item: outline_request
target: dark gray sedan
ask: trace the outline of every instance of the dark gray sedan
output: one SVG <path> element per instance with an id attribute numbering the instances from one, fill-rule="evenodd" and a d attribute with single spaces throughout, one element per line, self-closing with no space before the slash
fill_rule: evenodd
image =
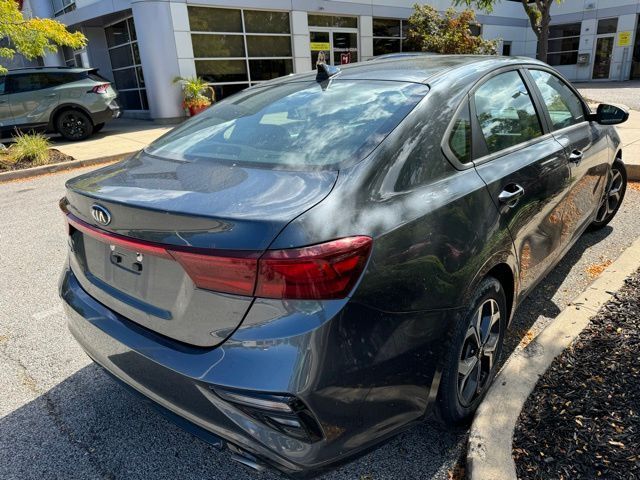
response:
<path id="1" fill-rule="evenodd" d="M 228 447 L 237 460 L 258 470 L 268 465 L 295 475 L 314 474 L 355 456 L 423 418 L 436 406 L 449 425 L 469 421 L 492 381 L 513 311 L 587 228 L 602 228 L 616 214 L 625 194 L 626 176 L 618 134 L 611 125 L 625 121 L 628 113 L 616 106 L 602 105 L 593 113 L 573 87 L 548 65 L 530 59 L 471 56 L 418 56 L 355 64 L 340 70 L 320 64 L 318 72 L 294 75 L 256 86 L 222 101 L 161 138 L 129 160 L 69 180 L 61 206 L 68 222 L 69 261 L 59 283 L 71 331 L 92 359 L 189 430 L 215 445 Z"/>

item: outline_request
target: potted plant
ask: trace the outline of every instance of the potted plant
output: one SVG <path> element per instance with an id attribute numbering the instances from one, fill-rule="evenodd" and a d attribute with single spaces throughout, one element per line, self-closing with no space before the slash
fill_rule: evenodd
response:
<path id="1" fill-rule="evenodd" d="M 176 77 L 173 82 L 180 84 L 182 89 L 184 99 L 183 102 L 183 108 L 188 109 L 191 116 L 198 114 L 212 104 L 215 99 L 215 94 L 213 89 L 208 85 L 206 81 L 199 77 Z M 210 97 L 205 94 L 209 93 Z"/>

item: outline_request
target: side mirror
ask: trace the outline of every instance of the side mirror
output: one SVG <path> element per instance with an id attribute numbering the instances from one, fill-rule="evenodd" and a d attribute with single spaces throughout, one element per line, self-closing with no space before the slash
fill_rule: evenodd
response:
<path id="1" fill-rule="evenodd" d="M 607 104 L 599 104 L 596 113 L 591 115 L 593 120 L 602 125 L 613 125 L 620 124 L 628 120 L 629 114 L 627 110 L 621 107 Z"/>

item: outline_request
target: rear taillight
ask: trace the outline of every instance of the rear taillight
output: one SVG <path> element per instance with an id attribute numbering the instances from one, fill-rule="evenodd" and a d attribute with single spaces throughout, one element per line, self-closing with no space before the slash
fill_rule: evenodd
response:
<path id="1" fill-rule="evenodd" d="M 251 296 L 254 290 L 258 259 L 254 258 L 213 256 L 180 251 L 173 251 L 169 249 L 169 254 L 179 262 L 197 287 L 220 292 Z"/>
<path id="2" fill-rule="evenodd" d="M 355 236 L 336 240 L 303 248 L 268 251 L 260 258 L 255 296 L 267 298 L 310 299 L 322 299 L 343 298 L 347 296 L 362 273 L 371 249 L 372 239 L 365 236 Z"/>
<path id="3" fill-rule="evenodd" d="M 347 296 L 362 274 L 372 248 L 372 238 L 365 236 L 349 237 L 301 248 L 277 250 L 270 250 L 261 255 L 257 252 L 219 252 L 187 247 L 177 247 L 139 240 L 105 231 L 84 222 L 66 211 L 66 205 L 61 205 L 71 229 L 70 234 L 74 228 L 102 242 L 139 253 L 177 261 L 198 288 L 225 293 L 266 298 L 299 299 L 339 299 Z"/>
<path id="4" fill-rule="evenodd" d="M 99 85 L 95 86 L 91 89 L 91 92 L 98 94 L 106 94 L 110 85 L 109 83 Z"/>

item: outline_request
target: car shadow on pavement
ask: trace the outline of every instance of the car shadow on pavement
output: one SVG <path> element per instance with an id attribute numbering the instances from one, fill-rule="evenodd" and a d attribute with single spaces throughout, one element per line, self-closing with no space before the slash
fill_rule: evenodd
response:
<path id="1" fill-rule="evenodd" d="M 610 225 L 599 230 L 584 233 L 556 266 L 548 274 L 519 306 L 505 337 L 505 342 L 503 350 L 502 361 L 506 360 L 522 340 L 533 325 L 541 316 L 551 320 L 555 319 L 559 314 L 574 298 L 582 288 L 562 301 L 553 300 L 558 291 L 562 287 L 570 272 L 579 261 L 586 250 L 594 245 L 603 241 L 614 231 Z"/>
<path id="2" fill-rule="evenodd" d="M 177 427 L 145 402 L 111 379 L 101 368 L 91 364 L 78 371 L 42 395 L 0 419 L 0 461 L 3 479 L 95 479 L 150 479 L 256 479 L 256 473 L 231 460 L 229 454 L 218 450 Z M 376 478 L 446 478 L 447 459 L 457 458 L 462 432 L 449 432 L 434 424 L 427 422 L 409 430 L 373 452 L 324 476 L 331 479 Z M 259 476 L 262 480 L 283 479 L 277 472 L 267 472 Z"/>

